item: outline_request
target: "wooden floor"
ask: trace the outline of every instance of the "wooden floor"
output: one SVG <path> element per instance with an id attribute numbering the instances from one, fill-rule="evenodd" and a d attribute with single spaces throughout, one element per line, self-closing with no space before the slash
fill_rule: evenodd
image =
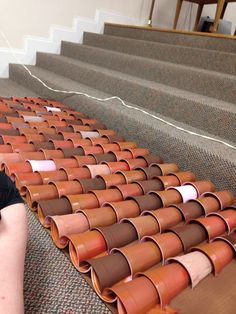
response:
<path id="1" fill-rule="evenodd" d="M 104 23 L 107 25 L 111 25 L 114 27 L 124 27 L 134 29 L 141 29 L 153 31 L 164 32 L 174 33 L 181 34 L 185 34 L 192 35 L 209 37 L 216 38 L 223 38 L 232 40 L 236 40 L 236 36 L 234 35 L 230 35 L 214 33 L 210 33 L 191 31 L 181 30 L 167 29 L 155 27 L 151 27 L 147 25 L 145 26 L 126 25 L 120 24 L 108 23 Z"/>

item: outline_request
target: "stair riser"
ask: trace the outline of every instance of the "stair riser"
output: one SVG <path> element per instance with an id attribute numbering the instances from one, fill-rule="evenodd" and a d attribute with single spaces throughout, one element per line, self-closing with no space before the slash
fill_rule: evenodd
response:
<path id="1" fill-rule="evenodd" d="M 236 54 L 226 53 L 218 51 L 186 47 L 162 43 L 123 38 L 90 33 L 84 33 L 83 42 L 86 45 L 129 54 L 133 56 L 138 56 L 180 64 L 187 65 L 209 70 L 231 74 L 236 74 L 236 68 L 231 65 L 236 64 Z M 68 53 L 68 43 L 62 42 L 63 55 Z M 71 44 L 70 48 L 72 48 Z"/>

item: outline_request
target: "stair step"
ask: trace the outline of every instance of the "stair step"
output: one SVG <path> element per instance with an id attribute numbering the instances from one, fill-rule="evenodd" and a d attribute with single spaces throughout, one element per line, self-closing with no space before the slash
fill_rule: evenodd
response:
<path id="1" fill-rule="evenodd" d="M 188 92 L 167 86 L 128 75 L 119 72 L 106 69 L 76 60 L 57 55 L 49 54 L 39 53 L 37 59 L 38 66 L 69 78 L 73 80 L 109 94 L 116 95 L 127 101 L 141 106 L 147 109 L 151 110 L 206 131 L 217 136 L 236 142 L 236 136 L 233 128 L 229 128 L 229 125 L 233 125 L 236 117 L 236 109 L 235 105 L 207 97 Z"/>
<path id="2" fill-rule="evenodd" d="M 205 49 L 222 51 L 235 53 L 236 49 L 236 43 L 235 39 L 223 38 L 217 38 L 199 35 L 194 35 L 190 34 L 167 31 L 162 31 L 155 28 L 151 29 L 139 27 L 133 27 L 111 24 L 105 24 L 104 33 L 105 35 L 109 35 L 150 41 L 166 43 L 170 43 L 174 45 L 180 45 L 188 47 L 202 48 Z"/>
<path id="3" fill-rule="evenodd" d="M 21 65 L 10 65 L 10 77 L 25 86 L 31 86 L 32 90 L 43 97 L 50 97 L 63 101 L 76 109 L 92 116 L 99 119 L 109 127 L 115 130 L 121 135 L 125 136 L 127 140 L 135 140 L 140 146 L 144 144 L 154 153 L 158 153 L 167 162 L 176 162 L 184 170 L 192 170 L 198 175 L 199 179 L 209 179 L 216 183 L 217 189 L 230 189 L 236 193 L 235 181 L 236 171 L 236 151 L 221 144 L 200 138 L 183 132 L 139 112 L 131 109 L 124 109 L 117 100 L 112 100 L 108 102 L 101 102 L 90 99 L 81 95 L 72 95 L 53 92 L 47 89 L 35 79 L 31 78 Z M 49 85 L 60 90 L 68 90 L 81 91 L 100 98 L 108 97 L 109 95 L 72 80 L 38 67 L 31 66 L 30 69 L 34 75 L 38 76 Z M 200 132 L 196 129 L 162 116 L 159 116 L 182 127 L 190 129 L 195 132 Z M 133 105 L 129 102 L 128 105 Z"/>
<path id="4" fill-rule="evenodd" d="M 108 50 L 129 54 L 133 56 L 138 56 L 180 64 L 196 67 L 209 70 L 231 74 L 235 75 L 236 73 L 236 62 L 236 53 L 230 53 L 219 51 L 189 47 L 180 46 L 169 43 L 154 42 L 127 38 L 122 37 L 105 35 L 86 32 L 84 32 L 83 43 L 86 45 Z M 76 47 L 62 42 L 62 49 L 68 53 L 70 47 L 72 51 Z"/>
<path id="5" fill-rule="evenodd" d="M 97 53 L 97 57 L 95 52 L 86 47 L 82 47 L 81 61 L 79 60 L 53 54 L 43 53 L 37 53 L 37 65 L 44 67 L 48 67 L 53 71 L 57 71 L 56 66 L 61 62 L 71 67 L 73 66 L 90 70 L 93 72 L 99 72 L 100 78 L 109 76 L 109 78 L 113 75 L 115 80 L 119 79 L 136 81 L 140 78 L 148 81 L 155 82 L 180 89 L 226 101 L 236 103 L 236 77 L 228 74 L 224 74 L 211 71 L 196 69 L 196 68 L 173 64 L 168 62 L 152 60 L 140 57 L 132 57 L 124 54 L 112 53 L 108 53 L 105 55 Z M 96 59 L 98 64 L 92 64 L 89 62 L 95 63 Z M 101 84 L 103 83 L 101 79 Z"/>

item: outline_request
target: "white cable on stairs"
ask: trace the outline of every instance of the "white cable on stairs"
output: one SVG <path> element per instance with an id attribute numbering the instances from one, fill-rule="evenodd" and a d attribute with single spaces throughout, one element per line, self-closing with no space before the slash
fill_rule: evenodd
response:
<path id="1" fill-rule="evenodd" d="M 236 146 L 234 146 L 224 141 L 208 136 L 197 133 L 186 129 L 176 125 L 156 115 L 152 114 L 145 110 L 137 107 L 126 104 L 124 100 L 123 100 L 118 96 L 114 96 L 106 98 L 98 98 L 94 96 L 82 92 L 74 91 L 68 91 L 55 89 L 49 86 L 38 77 L 31 72 L 28 67 L 21 62 L 15 54 L 13 49 L 8 39 L 5 34 L 1 29 L 0 31 L 1 35 L 7 44 L 10 49 L 11 53 L 15 59 L 17 63 L 19 63 L 28 73 L 31 77 L 35 79 L 40 83 L 47 89 L 57 93 L 72 94 L 81 95 L 86 97 L 90 99 L 96 100 L 102 102 L 106 102 L 112 100 L 118 100 L 121 104 L 123 107 L 135 110 L 140 112 L 157 120 L 178 130 L 186 133 L 192 135 L 205 139 L 222 144 L 226 146 L 235 150 L 236 150 Z"/>

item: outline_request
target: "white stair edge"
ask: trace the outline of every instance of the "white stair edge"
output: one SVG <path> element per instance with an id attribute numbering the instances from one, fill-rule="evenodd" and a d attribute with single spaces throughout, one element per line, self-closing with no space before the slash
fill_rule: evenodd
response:
<path id="1" fill-rule="evenodd" d="M 42 52 L 55 53 L 59 54 L 62 40 L 71 42 L 82 43 L 83 33 L 86 32 L 103 33 L 104 23 L 107 22 L 118 23 L 123 24 L 140 25 L 140 21 L 136 19 L 119 14 L 119 13 L 100 10 L 96 10 L 94 19 L 91 19 L 78 16 L 74 18 L 73 23 L 71 28 L 57 25 L 51 25 L 49 32 L 49 36 L 47 38 L 43 38 L 35 36 L 24 36 L 24 49 L 15 49 L 0 47 L 0 78 L 9 78 L 9 63 L 21 63 L 29 65 L 35 65 L 36 59 L 36 52 L 38 51 Z"/>

